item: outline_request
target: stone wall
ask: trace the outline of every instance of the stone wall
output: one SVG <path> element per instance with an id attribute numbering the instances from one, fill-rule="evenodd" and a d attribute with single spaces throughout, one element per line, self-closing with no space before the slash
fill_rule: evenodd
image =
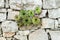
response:
<path id="1" fill-rule="evenodd" d="M 60 0 L 0 0 L 0 40 L 60 40 Z M 34 2 L 35 6 L 29 6 L 24 8 L 27 10 L 30 9 L 28 10 L 32 9 L 33 11 L 36 5 L 39 5 L 42 9 L 42 11 L 40 15 L 39 16 L 39 17 L 42 21 L 40 28 L 37 28 L 33 29 L 32 27 L 32 30 L 23 30 L 25 31 L 19 30 L 19 29 L 16 22 L 14 18 L 16 14 L 17 16 L 19 14 L 19 10 L 23 9 L 22 8 L 22 3 L 26 4 L 27 3 L 31 3 Z M 23 27 L 23 29 L 24 29 L 24 28 Z"/>

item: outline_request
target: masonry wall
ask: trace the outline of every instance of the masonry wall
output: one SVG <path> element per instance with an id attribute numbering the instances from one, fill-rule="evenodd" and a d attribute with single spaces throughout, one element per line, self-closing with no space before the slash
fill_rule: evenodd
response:
<path id="1" fill-rule="evenodd" d="M 60 40 L 60 0 L 23 0 L 21 1 L 21 0 L 0 0 L 0 40 Z M 14 18 L 15 17 L 15 15 L 18 15 L 19 14 L 19 10 L 21 10 L 22 9 L 22 3 L 25 4 L 28 2 L 28 3 L 31 3 L 34 2 L 35 6 L 32 6 L 30 7 L 29 5 L 28 7 L 25 7 L 26 10 L 31 10 L 31 9 L 34 10 L 34 9 L 36 5 L 39 5 L 41 7 L 42 11 L 41 14 L 39 16 L 40 19 L 42 20 L 41 26 L 39 28 L 36 27 L 36 28 L 33 28 L 31 30 L 25 30 L 25 28 L 24 27 L 22 28 L 23 30 L 19 30 L 18 26 L 17 26 L 17 24 Z M 21 3 L 21 2 L 23 2 Z M 24 30 L 24 31 L 23 31 Z"/>

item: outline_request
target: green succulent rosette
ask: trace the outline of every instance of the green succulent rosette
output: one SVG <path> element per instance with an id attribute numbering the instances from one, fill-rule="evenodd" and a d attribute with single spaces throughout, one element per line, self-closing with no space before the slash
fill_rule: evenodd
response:
<path id="1" fill-rule="evenodd" d="M 23 18 L 25 16 L 27 16 L 27 11 L 25 10 L 20 10 L 19 16 Z"/>
<path id="2" fill-rule="evenodd" d="M 38 14 L 40 14 L 41 13 L 41 9 L 38 5 L 35 9 L 35 13 Z"/>
<path id="3" fill-rule="evenodd" d="M 15 16 L 15 20 L 18 21 L 20 20 L 20 16 L 16 15 Z"/>
<path id="4" fill-rule="evenodd" d="M 29 10 L 27 11 L 28 15 L 29 16 L 33 17 L 34 15 L 34 11 L 33 10 Z"/>
<path id="5" fill-rule="evenodd" d="M 31 20 L 29 17 L 28 18 L 24 18 L 23 21 L 24 25 L 26 26 L 30 25 L 32 21 Z"/>
<path id="6" fill-rule="evenodd" d="M 40 23 L 40 19 L 36 17 L 34 17 L 32 18 L 32 22 L 34 25 L 38 25 Z"/>

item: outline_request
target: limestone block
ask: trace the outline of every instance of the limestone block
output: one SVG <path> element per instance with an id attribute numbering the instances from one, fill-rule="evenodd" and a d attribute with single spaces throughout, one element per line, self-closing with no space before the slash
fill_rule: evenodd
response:
<path id="1" fill-rule="evenodd" d="M 0 0 L 0 8 L 3 8 L 4 6 L 4 0 Z"/>
<path id="2" fill-rule="evenodd" d="M 60 40 L 60 36 L 58 35 L 60 35 L 60 31 L 49 31 L 51 38 L 51 40 Z"/>
<path id="3" fill-rule="evenodd" d="M 6 40 L 6 38 L 2 37 L 0 37 L 0 40 Z"/>
<path id="4" fill-rule="evenodd" d="M 18 27 L 16 22 L 12 21 L 6 21 L 2 22 L 2 26 L 1 24 L 2 30 L 4 32 L 14 32 L 18 31 Z"/>
<path id="5" fill-rule="evenodd" d="M 47 10 L 42 10 L 41 15 L 40 13 L 39 18 L 46 17 Z"/>
<path id="6" fill-rule="evenodd" d="M 46 32 L 44 30 L 40 29 L 37 30 L 29 35 L 29 40 L 48 40 L 48 36 Z"/>
<path id="7" fill-rule="evenodd" d="M 10 9 L 8 9 L 8 19 L 15 20 L 15 15 L 18 15 L 19 13 L 19 11 L 14 11 Z"/>
<path id="8" fill-rule="evenodd" d="M 40 28 L 50 28 L 54 29 L 54 20 L 52 19 L 47 18 L 43 18 L 42 21 L 42 27 Z"/>
<path id="9" fill-rule="evenodd" d="M 43 8 L 46 9 L 58 8 L 60 7 L 60 0 L 43 0 Z"/>
<path id="10" fill-rule="evenodd" d="M 0 9 L 0 22 L 7 20 L 6 19 L 6 9 Z"/>
<path id="11" fill-rule="evenodd" d="M 48 14 L 49 18 L 59 18 L 60 16 L 60 8 L 56 9 L 48 10 Z"/>

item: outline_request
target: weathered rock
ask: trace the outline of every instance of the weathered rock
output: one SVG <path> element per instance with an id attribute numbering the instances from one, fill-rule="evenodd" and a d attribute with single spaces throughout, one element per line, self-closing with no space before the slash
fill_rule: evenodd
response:
<path id="1" fill-rule="evenodd" d="M 18 30 L 17 35 L 21 34 L 19 35 L 27 35 L 31 32 L 28 30 L 24 30 L 26 31 L 19 31 Z"/>
<path id="2" fill-rule="evenodd" d="M 12 9 L 8 9 L 8 19 L 15 20 L 15 16 L 19 14 L 19 11 L 13 11 Z"/>
<path id="3" fill-rule="evenodd" d="M 30 4 L 26 6 L 25 4 L 25 9 L 28 10 L 34 10 L 35 9 L 37 5 L 41 7 L 39 8 L 42 8 L 42 0 L 27 0 L 27 3 Z"/>
<path id="4" fill-rule="evenodd" d="M 6 40 L 6 38 L 2 37 L 0 37 L 0 40 Z"/>
<path id="5" fill-rule="evenodd" d="M 59 18 L 60 16 L 60 8 L 56 9 L 48 10 L 48 14 L 49 18 Z"/>
<path id="6" fill-rule="evenodd" d="M 11 37 L 15 35 L 15 32 L 3 32 L 3 37 Z"/>
<path id="7" fill-rule="evenodd" d="M 9 0 L 6 0 L 6 2 L 5 7 L 8 8 L 9 8 Z"/>
<path id="8" fill-rule="evenodd" d="M 55 20 L 55 25 L 54 23 L 56 29 L 57 28 L 59 27 L 58 22 L 58 20 Z"/>
<path id="9" fill-rule="evenodd" d="M 8 40 L 12 40 L 12 38 L 5 38 Z"/>
<path id="10" fill-rule="evenodd" d="M 60 36 L 60 31 L 49 31 L 49 32 L 51 36 L 51 40 L 59 40 L 60 38 L 59 34 Z"/>
<path id="11" fill-rule="evenodd" d="M 52 19 L 47 18 L 43 18 L 42 21 L 42 27 L 40 28 L 50 28 L 54 29 L 54 20 Z"/>
<path id="12" fill-rule="evenodd" d="M 6 21 L 2 22 L 2 26 L 1 24 L 2 30 L 4 32 L 14 32 L 18 31 L 18 27 L 16 22 L 12 21 Z"/>
<path id="13" fill-rule="evenodd" d="M 46 9 L 58 8 L 60 7 L 60 0 L 43 0 L 43 8 Z"/>
<path id="14" fill-rule="evenodd" d="M 17 39 L 22 40 L 27 40 L 27 36 L 19 35 L 17 35 L 13 36 Z"/>
<path id="15" fill-rule="evenodd" d="M 4 0 L 0 0 L 0 8 L 3 8 L 4 6 Z"/>
<path id="16" fill-rule="evenodd" d="M 42 17 L 46 17 L 47 10 L 42 10 L 42 12 L 39 17 L 42 18 Z"/>
<path id="17" fill-rule="evenodd" d="M 6 9 L 0 9 L 0 22 L 7 20 L 6 19 Z"/>
<path id="18" fill-rule="evenodd" d="M 48 40 L 48 36 L 46 32 L 42 29 L 39 29 L 29 35 L 29 40 Z"/>
<path id="19" fill-rule="evenodd" d="M 22 8 L 21 1 L 22 0 L 9 0 L 10 8 L 13 9 L 20 10 Z"/>

